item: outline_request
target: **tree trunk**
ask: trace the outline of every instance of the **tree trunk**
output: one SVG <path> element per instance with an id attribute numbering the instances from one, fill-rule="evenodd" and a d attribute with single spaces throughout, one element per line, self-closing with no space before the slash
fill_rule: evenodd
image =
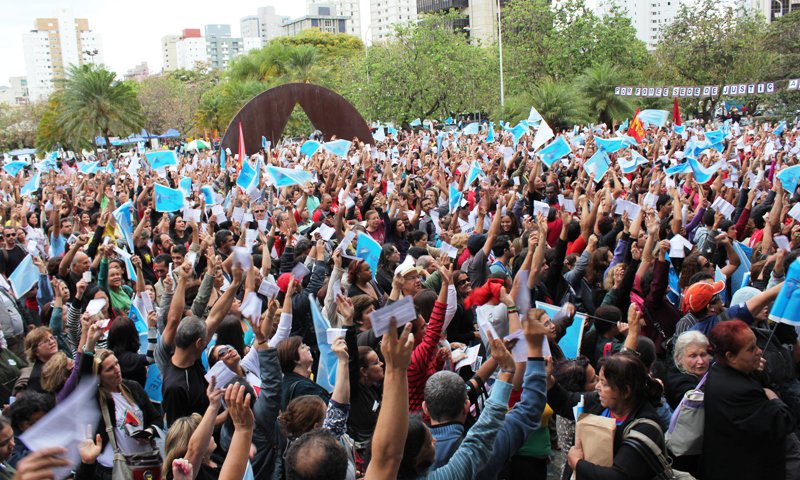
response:
<path id="1" fill-rule="evenodd" d="M 108 129 L 104 129 L 103 132 L 103 136 L 106 143 L 106 158 L 110 160 L 110 154 L 111 144 L 110 140 L 109 131 Z"/>

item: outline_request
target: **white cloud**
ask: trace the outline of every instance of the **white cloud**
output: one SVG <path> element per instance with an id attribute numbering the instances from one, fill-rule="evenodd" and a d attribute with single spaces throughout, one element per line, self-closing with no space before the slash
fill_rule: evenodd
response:
<path id="1" fill-rule="evenodd" d="M 15 2 L 14 8 L 6 9 L 0 19 L 0 81 L 0 85 L 7 83 L 9 76 L 26 76 L 22 37 L 25 32 L 33 29 L 35 19 L 53 17 L 57 8 L 71 8 L 75 17 L 88 19 L 90 28 L 99 33 L 102 38 L 105 64 L 120 75 L 143 61 L 147 61 L 150 72 L 159 72 L 162 66 L 160 38 L 169 34 L 178 34 L 185 28 L 202 28 L 208 24 L 230 24 L 234 37 L 239 34 L 241 17 L 255 15 L 259 6 L 275 5 L 277 14 L 295 17 L 305 14 L 306 10 L 305 0 L 236 0 L 232 2 L 220 2 L 216 0 L 173 1 L 167 0 L 141 0 L 133 3 L 103 0 L 38 0 L 34 2 Z"/>

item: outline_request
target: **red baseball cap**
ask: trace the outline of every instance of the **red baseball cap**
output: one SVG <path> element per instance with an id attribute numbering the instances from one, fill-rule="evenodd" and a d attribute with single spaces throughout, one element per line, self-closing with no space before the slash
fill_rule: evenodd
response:
<path id="1" fill-rule="evenodd" d="M 685 309 L 693 313 L 699 312 L 707 307 L 715 296 L 725 290 L 725 281 L 717 281 L 713 283 L 701 282 L 694 283 L 684 291 L 684 303 Z"/>

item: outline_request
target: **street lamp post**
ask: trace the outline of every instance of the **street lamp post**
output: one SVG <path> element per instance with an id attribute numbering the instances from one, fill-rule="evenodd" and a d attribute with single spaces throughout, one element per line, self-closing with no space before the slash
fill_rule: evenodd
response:
<path id="1" fill-rule="evenodd" d="M 90 56 L 91 62 L 93 65 L 94 63 L 94 57 L 100 52 L 96 49 L 92 49 L 94 50 L 84 50 L 82 53 L 86 55 Z"/>
<path id="2" fill-rule="evenodd" d="M 502 36 L 501 21 L 500 0 L 497 0 L 497 12 L 498 34 L 499 62 L 500 86 L 500 96 L 501 108 L 504 108 L 504 88 L 503 65 L 503 59 Z"/>

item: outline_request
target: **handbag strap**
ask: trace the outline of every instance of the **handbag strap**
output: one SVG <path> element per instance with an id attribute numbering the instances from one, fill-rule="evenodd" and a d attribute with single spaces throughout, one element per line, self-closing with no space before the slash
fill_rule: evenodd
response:
<path id="1" fill-rule="evenodd" d="M 710 372 L 710 368 L 702 378 L 695 388 L 697 390 L 702 389 Z"/>
<path id="2" fill-rule="evenodd" d="M 670 479 L 674 477 L 670 463 L 665 456 L 662 449 L 651 439 L 643 433 L 632 429 L 638 425 L 649 425 L 655 428 L 660 432 L 662 432 L 660 425 L 651 419 L 641 418 L 635 420 L 628 425 L 623 432 L 623 438 L 639 452 L 656 472 L 659 477 Z M 651 457 L 639 448 L 637 444 L 643 444 L 658 461 L 658 465 L 652 462 Z"/>
<path id="3" fill-rule="evenodd" d="M 106 432 L 110 442 L 113 450 L 116 454 L 121 453 L 118 447 L 113 429 L 115 428 L 112 422 L 111 424 L 110 416 L 107 405 L 107 402 L 101 400 L 101 408 L 103 419 L 106 425 Z"/>

